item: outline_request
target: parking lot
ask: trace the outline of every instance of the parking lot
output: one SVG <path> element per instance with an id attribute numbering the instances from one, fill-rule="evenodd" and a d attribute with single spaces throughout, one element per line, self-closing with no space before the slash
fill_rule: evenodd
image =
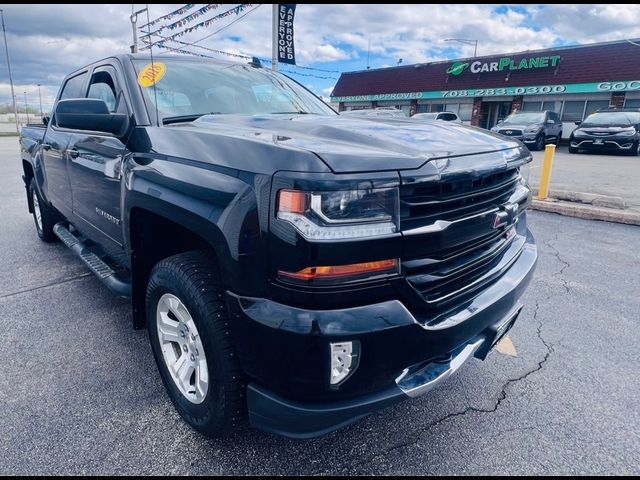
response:
<path id="1" fill-rule="evenodd" d="M 569 154 L 567 145 L 563 145 L 556 149 L 552 173 L 551 189 L 556 191 L 575 192 L 621 197 L 625 202 L 628 208 L 640 212 L 640 157 L 623 155 L 612 153 L 587 153 Z M 534 160 L 531 171 L 530 183 L 537 189 L 542 169 L 543 151 L 533 152 Z"/>
<path id="2" fill-rule="evenodd" d="M 582 220 L 531 211 L 531 228 L 537 238 L 540 256 L 536 276 L 526 294 L 524 311 L 509 335 L 515 349 L 492 353 L 485 362 L 472 361 L 442 387 L 420 398 L 383 410 L 345 429 L 315 440 L 297 442 L 246 428 L 228 438 L 212 440 L 198 435 L 182 422 L 165 393 L 144 331 L 132 331 L 128 302 L 113 297 L 62 244 L 44 244 L 37 239 L 32 219 L 27 212 L 16 137 L 0 138 L 0 209 L 3 221 L 0 230 L 0 365 L 0 474 L 521 474 L 640 474 L 640 410 L 637 405 L 640 388 L 639 320 L 640 304 L 640 227 Z M 555 173 L 561 172 L 564 161 L 557 161 Z"/>

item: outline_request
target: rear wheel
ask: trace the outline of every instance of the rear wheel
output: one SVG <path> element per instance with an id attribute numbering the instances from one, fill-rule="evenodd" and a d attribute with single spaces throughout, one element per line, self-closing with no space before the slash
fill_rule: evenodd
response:
<path id="1" fill-rule="evenodd" d="M 56 240 L 56 237 L 53 231 L 53 227 L 60 219 L 60 218 L 56 211 L 45 203 L 38 192 L 35 179 L 32 179 L 29 185 L 29 199 L 32 209 L 32 213 L 39 238 L 45 242 L 52 242 Z"/>
<path id="2" fill-rule="evenodd" d="M 204 251 L 192 251 L 173 256 L 159 262 L 152 270 L 147 291 L 146 306 L 149 335 L 153 351 L 163 382 L 176 409 L 186 422 L 195 429 L 208 436 L 220 436 L 235 428 L 243 418 L 245 409 L 243 375 L 233 346 L 224 296 L 225 289 L 220 281 L 214 256 Z"/>

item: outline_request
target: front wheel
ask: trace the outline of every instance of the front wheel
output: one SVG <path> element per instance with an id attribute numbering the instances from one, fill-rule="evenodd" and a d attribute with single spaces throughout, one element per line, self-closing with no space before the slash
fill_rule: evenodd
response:
<path id="1" fill-rule="evenodd" d="M 573 154 L 574 153 L 578 153 L 578 148 L 572 147 L 571 146 L 568 148 L 568 152 Z"/>
<path id="2" fill-rule="evenodd" d="M 38 236 L 43 242 L 54 242 L 57 238 L 53 232 L 53 228 L 60 219 L 56 211 L 45 203 L 38 192 L 35 179 L 31 179 L 29 186 L 29 200 Z"/>
<path id="3" fill-rule="evenodd" d="M 536 139 L 535 147 L 534 147 L 536 151 L 539 151 L 544 150 L 545 146 L 545 138 L 544 134 L 540 134 Z"/>
<path id="4" fill-rule="evenodd" d="M 243 419 L 245 410 L 243 377 L 231 338 L 230 326 L 224 296 L 225 290 L 220 281 L 214 256 L 204 251 L 192 251 L 170 257 L 159 262 L 152 270 L 147 290 L 146 305 L 148 328 L 152 348 L 164 385 L 177 411 L 190 426 L 208 436 L 220 436 L 234 429 Z"/>

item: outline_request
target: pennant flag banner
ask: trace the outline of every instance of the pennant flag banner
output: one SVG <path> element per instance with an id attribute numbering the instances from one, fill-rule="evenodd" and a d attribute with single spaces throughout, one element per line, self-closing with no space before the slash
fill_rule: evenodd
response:
<path id="1" fill-rule="evenodd" d="M 166 36 L 167 37 L 162 36 L 163 40 L 169 40 L 177 38 L 192 32 L 193 31 L 203 27 L 207 27 L 217 20 L 232 15 L 237 15 L 253 5 L 254 4 L 241 4 L 224 12 L 192 26 L 172 35 Z M 162 29 L 167 28 L 174 29 L 179 27 L 169 25 L 154 32 L 140 37 L 147 45 L 141 49 L 146 49 L 158 43 L 159 42 L 151 43 L 150 35 L 157 35 Z"/>
<path id="2" fill-rule="evenodd" d="M 181 8 L 163 16 L 156 19 L 138 28 L 142 29 L 146 27 L 154 25 L 161 21 L 166 20 L 178 15 L 182 15 L 192 8 L 196 4 L 186 4 Z"/>
<path id="3" fill-rule="evenodd" d="M 221 4 L 208 4 L 183 18 L 182 18 L 170 24 L 161 26 L 160 28 L 152 32 L 145 34 L 141 38 L 156 34 L 162 32 L 165 28 L 173 29 L 178 28 L 185 25 L 191 21 L 197 18 L 211 10 L 218 8 Z"/>

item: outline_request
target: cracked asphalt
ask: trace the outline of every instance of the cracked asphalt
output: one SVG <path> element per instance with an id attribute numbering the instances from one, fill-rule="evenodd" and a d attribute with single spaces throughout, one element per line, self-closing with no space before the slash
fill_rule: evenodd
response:
<path id="1" fill-rule="evenodd" d="M 431 474 L 534 475 L 561 474 L 640 474 L 640 350 L 640 227 L 580 220 L 537 212 L 530 213 L 530 224 L 539 245 L 539 263 L 536 276 L 524 298 L 525 308 L 510 334 L 518 356 L 506 356 L 494 351 L 485 362 L 474 360 L 437 390 L 372 415 L 340 431 L 312 441 L 293 441 L 246 428 L 226 439 L 210 440 L 190 430 L 180 419 L 167 398 L 155 367 L 145 331 L 132 331 L 128 303 L 114 297 L 60 244 L 45 245 L 37 239 L 32 219 L 26 212 L 16 138 L 0 138 L 0 210 L 3 219 L 0 235 L 0 474 Z"/>

